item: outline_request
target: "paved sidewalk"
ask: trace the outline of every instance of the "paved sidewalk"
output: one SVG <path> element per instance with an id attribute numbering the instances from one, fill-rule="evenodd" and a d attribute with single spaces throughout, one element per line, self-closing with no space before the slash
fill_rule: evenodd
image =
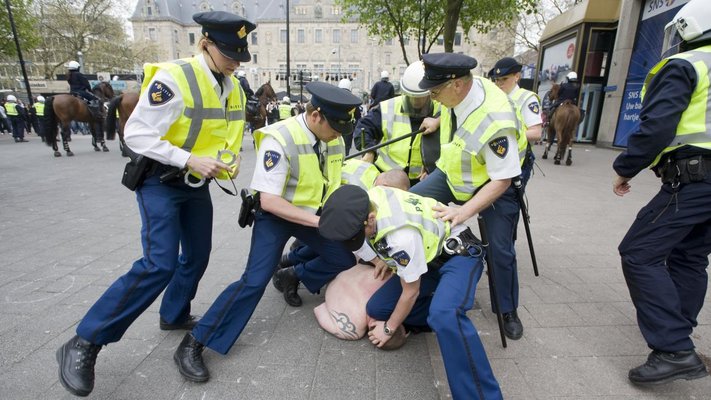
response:
<path id="1" fill-rule="evenodd" d="M 711 399 L 711 378 L 641 390 L 627 383 L 627 370 L 643 362 L 649 352 L 640 335 L 621 271 L 616 247 L 640 208 L 660 186 L 650 171 L 632 181 L 632 193 L 622 199 L 611 194 L 612 171 L 610 165 L 617 152 L 583 145 L 575 149 L 573 166 L 554 166 L 551 160 L 538 160 L 539 167 L 528 189 L 534 239 L 541 277 L 534 277 L 521 223 L 518 244 L 521 293 L 519 313 L 525 327 L 524 337 L 501 348 L 495 317 L 491 313 L 486 279 L 481 280 L 477 294 L 478 309 L 471 311 L 506 399 Z M 94 153 L 88 136 L 75 136 L 71 144 L 75 157 L 54 158 L 51 151 L 32 134 L 29 143 L 14 143 L 8 135 L 0 136 L 0 352 L 0 399 L 73 399 L 58 382 L 55 349 L 74 334 L 76 324 L 101 293 L 140 256 L 139 220 L 134 194 L 119 184 L 125 160 L 119 156 L 117 142 L 109 143 L 110 153 Z M 132 325 L 121 342 L 104 347 L 98 358 L 96 387 L 90 397 L 97 399 L 355 399 L 397 400 L 449 398 L 449 390 L 433 334 L 412 335 L 403 349 L 390 353 L 376 350 L 365 340 L 345 343 L 321 331 L 311 310 L 324 299 L 301 290 L 305 303 L 300 309 L 286 306 L 280 294 L 270 285 L 245 331 L 227 357 L 207 350 L 205 358 L 213 378 L 206 384 L 188 383 L 179 375 L 171 357 L 183 334 L 158 330 L 158 301 Z M 201 315 L 225 286 L 239 278 L 245 266 L 251 232 L 239 228 L 236 222 L 240 202 L 212 185 L 215 214 L 213 254 L 192 308 Z M 701 314 L 693 337 L 700 352 L 711 356 L 711 302 Z M 254 152 L 250 137 L 245 138 L 242 172 L 236 182 L 238 188 L 248 185 L 254 165 Z"/>

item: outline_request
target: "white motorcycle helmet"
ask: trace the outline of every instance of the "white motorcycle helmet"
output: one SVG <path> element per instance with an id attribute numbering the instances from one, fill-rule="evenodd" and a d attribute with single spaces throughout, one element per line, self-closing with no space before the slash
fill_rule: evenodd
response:
<path id="1" fill-rule="evenodd" d="M 570 71 L 566 76 L 567 80 L 570 81 L 577 81 L 578 79 L 577 73 L 574 71 Z"/>
<path id="2" fill-rule="evenodd" d="M 290 104 L 291 102 L 289 96 L 285 96 L 282 98 L 282 102 L 285 104 Z"/>
<path id="3" fill-rule="evenodd" d="M 711 40 L 711 8 L 706 0 L 691 0 L 679 10 L 672 20 L 665 27 L 665 33 L 662 48 L 662 58 L 666 58 L 679 52 L 681 43 L 692 44 L 704 41 Z"/>
<path id="4" fill-rule="evenodd" d="M 400 88 L 404 94 L 410 97 L 424 97 L 430 94 L 428 90 L 423 90 L 419 88 L 419 82 L 423 79 L 425 71 L 423 61 L 416 61 L 409 65 L 405 70 L 400 81 Z"/>
<path id="5" fill-rule="evenodd" d="M 381 79 L 389 79 L 389 75 L 388 71 L 383 70 L 380 75 Z"/>
<path id="6" fill-rule="evenodd" d="M 245 77 L 246 75 L 245 71 L 241 70 L 237 72 L 237 76 L 240 77 Z"/>
<path id="7" fill-rule="evenodd" d="M 338 86 L 339 88 L 347 90 L 350 92 L 352 88 L 352 85 L 350 79 L 346 78 L 339 80 Z"/>
<path id="8" fill-rule="evenodd" d="M 45 102 L 45 98 L 43 96 L 39 95 L 38 95 L 36 101 L 37 99 L 37 103 L 38 102 L 44 103 Z"/>
<path id="9" fill-rule="evenodd" d="M 76 61 L 72 60 L 67 63 L 67 69 L 72 70 L 79 70 L 80 68 L 80 64 Z"/>
<path id="10" fill-rule="evenodd" d="M 6 97 L 6 101 L 11 102 L 17 102 L 17 98 L 13 95 L 9 95 Z"/>

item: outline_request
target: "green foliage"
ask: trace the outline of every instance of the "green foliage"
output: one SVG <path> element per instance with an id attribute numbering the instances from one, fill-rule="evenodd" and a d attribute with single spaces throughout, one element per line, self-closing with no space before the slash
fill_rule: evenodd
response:
<path id="1" fill-rule="evenodd" d="M 36 27 L 38 24 L 37 18 L 33 15 L 32 4 L 32 0 L 9 0 L 11 7 L 14 22 L 23 56 L 27 57 L 27 52 L 35 48 L 38 44 L 40 40 L 39 33 Z M 0 43 L 0 58 L 5 58 L 17 60 L 18 58 L 7 8 L 7 2 L 3 0 L 0 9 Z"/>

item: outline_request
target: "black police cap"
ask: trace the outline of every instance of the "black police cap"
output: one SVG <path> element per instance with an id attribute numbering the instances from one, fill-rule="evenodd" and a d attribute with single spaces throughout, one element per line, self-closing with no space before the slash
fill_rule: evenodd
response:
<path id="1" fill-rule="evenodd" d="M 356 107 L 360 106 L 362 100 L 349 92 L 338 87 L 322 82 L 310 82 L 305 87 L 308 92 L 312 95 L 310 103 L 323 114 L 332 128 L 342 134 L 348 134 L 352 132 L 354 128 L 354 122 Z"/>
<path id="2" fill-rule="evenodd" d="M 426 90 L 440 85 L 450 80 L 470 74 L 471 69 L 474 69 L 478 64 L 475 58 L 463 54 L 453 53 L 434 53 L 423 55 L 422 59 L 425 69 L 425 74 L 419 85 L 421 89 Z"/>
<path id="3" fill-rule="evenodd" d="M 246 62 L 251 60 L 251 56 L 248 50 L 248 42 L 247 38 L 248 34 L 256 28 L 255 24 L 235 14 L 223 11 L 210 11 L 206 12 L 201 12 L 193 15 L 193 20 L 202 26 L 202 34 L 209 39 L 214 42 L 219 50 L 224 56 L 237 61 Z"/>
<path id="4" fill-rule="evenodd" d="M 493 79 L 497 78 L 511 74 L 520 72 L 522 69 L 522 65 L 515 59 L 511 57 L 505 57 L 496 62 L 493 68 L 489 71 L 488 76 Z"/>
<path id="5" fill-rule="evenodd" d="M 327 239 L 341 242 L 351 251 L 356 251 L 363 245 L 365 238 L 365 227 L 368 217 L 370 206 L 370 201 L 367 192 L 358 186 L 354 185 L 343 185 L 332 193 L 325 203 L 319 221 L 319 231 L 320 235 Z"/>

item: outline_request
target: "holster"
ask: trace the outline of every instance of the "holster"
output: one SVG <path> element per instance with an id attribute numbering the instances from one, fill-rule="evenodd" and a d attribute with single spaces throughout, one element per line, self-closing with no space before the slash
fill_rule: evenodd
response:
<path id="1" fill-rule="evenodd" d="M 701 155 L 691 157 L 682 159 L 676 159 L 668 158 L 661 167 L 658 168 L 657 172 L 664 184 L 685 184 L 704 181 L 711 173 L 711 160 L 705 158 Z"/>
<path id="2" fill-rule="evenodd" d="M 252 226 L 254 221 L 256 212 L 259 210 L 259 193 L 253 195 L 246 187 L 240 190 L 240 195 L 242 199 L 242 203 L 238 218 L 238 223 L 241 228 L 248 226 Z"/>
<path id="3" fill-rule="evenodd" d="M 134 191 L 143 184 L 144 181 L 154 166 L 154 161 L 151 159 L 142 155 L 139 155 L 131 160 L 125 165 L 121 183 L 129 189 L 129 190 Z"/>

